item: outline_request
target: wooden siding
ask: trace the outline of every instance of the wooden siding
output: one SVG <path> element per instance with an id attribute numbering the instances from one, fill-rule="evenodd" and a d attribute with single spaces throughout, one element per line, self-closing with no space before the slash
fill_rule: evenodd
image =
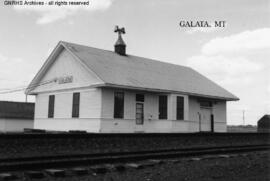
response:
<path id="1" fill-rule="evenodd" d="M 185 95 L 175 94 L 168 94 L 168 120 L 158 120 L 158 94 L 154 93 L 144 92 L 145 97 L 144 106 L 144 125 L 136 125 L 135 116 L 135 108 L 136 102 L 135 97 L 138 92 L 134 91 L 124 91 L 125 94 L 124 117 L 123 119 L 113 119 L 113 101 L 114 101 L 113 97 L 115 89 L 102 89 L 102 100 L 101 123 L 101 132 L 199 132 L 199 117 L 198 115 L 201 111 L 200 105 L 196 98 Z M 215 116 L 214 131 L 217 132 L 226 132 L 226 102 L 224 101 L 215 103 L 212 112 Z M 178 95 L 184 97 L 184 120 L 176 120 L 176 99 Z"/>
<path id="2" fill-rule="evenodd" d="M 30 92 L 34 93 L 38 93 L 52 91 L 67 89 L 77 88 L 89 86 L 91 85 L 100 83 L 100 82 L 96 76 L 92 73 L 88 71 L 76 60 L 74 58 L 70 53 L 65 50 L 63 50 L 56 59 L 55 61 L 44 75 L 39 84 L 48 81 L 56 79 L 54 78 L 59 78 L 63 77 L 72 76 L 72 80 L 73 79 L 71 83 L 65 83 L 59 84 L 58 82 L 54 82 L 43 85 L 37 87 L 33 90 Z"/>
<path id="3" fill-rule="evenodd" d="M 55 118 L 47 118 L 48 104 L 48 99 L 50 94 L 44 93 L 37 96 L 36 102 L 37 102 L 35 118 L 34 127 L 38 129 L 59 130 L 63 131 L 74 130 L 85 130 L 91 132 L 98 132 L 100 128 L 101 103 L 101 89 L 86 89 L 82 90 L 76 90 L 76 92 L 80 92 L 81 96 L 79 118 L 72 118 L 72 96 L 74 91 L 69 91 L 57 92 L 53 95 L 55 95 Z"/>

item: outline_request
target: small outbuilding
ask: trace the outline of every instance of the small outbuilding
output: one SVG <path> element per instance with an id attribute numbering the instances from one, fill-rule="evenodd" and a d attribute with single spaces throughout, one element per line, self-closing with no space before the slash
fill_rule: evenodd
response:
<path id="1" fill-rule="evenodd" d="M 257 125 L 257 131 L 260 132 L 270 132 L 270 115 L 266 115 L 268 114 L 264 115 L 261 119 L 258 120 Z"/>
<path id="2" fill-rule="evenodd" d="M 20 102 L 0 101 L 0 132 L 14 132 L 23 131 L 25 127 L 26 128 L 33 128 L 34 116 L 34 110 L 35 104 L 33 103 Z"/>

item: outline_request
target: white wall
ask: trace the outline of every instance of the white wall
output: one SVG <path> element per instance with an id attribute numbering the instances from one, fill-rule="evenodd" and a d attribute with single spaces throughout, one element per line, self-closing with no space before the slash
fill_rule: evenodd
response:
<path id="1" fill-rule="evenodd" d="M 94 84 L 101 83 L 99 79 L 93 73 L 89 71 L 79 63 L 79 61 L 75 59 L 74 58 L 68 51 L 64 50 L 59 54 L 59 55 L 43 77 L 40 82 L 45 82 L 57 78 L 61 77 L 72 76 L 74 80 L 70 83 L 59 84 L 58 82 L 54 82 L 40 86 L 37 87 L 33 90 L 30 92 L 39 93 L 49 91 L 77 88 L 89 86 Z"/>
<path id="2" fill-rule="evenodd" d="M 226 105 L 226 101 L 221 101 L 223 102 L 218 102 L 215 104 L 214 105 L 213 111 L 215 124 L 214 123 L 214 128 L 215 132 L 226 132 L 227 130 L 227 118 L 226 114 L 227 110 Z"/>
<path id="3" fill-rule="evenodd" d="M 101 132 L 125 132 L 146 131 L 150 121 L 152 124 L 152 129 L 155 129 L 155 127 L 160 127 L 157 121 L 153 121 L 158 119 L 158 95 L 156 94 L 147 93 L 143 92 L 144 96 L 145 94 L 144 109 L 144 118 L 145 118 L 143 126 L 139 125 L 136 125 L 135 119 L 136 109 L 135 111 L 136 103 L 136 93 L 142 93 L 142 92 L 124 91 L 124 119 L 114 119 L 114 89 L 102 89 L 102 109 L 101 118 L 102 118 L 101 125 Z M 152 121 L 148 120 L 152 115 Z"/>
<path id="4" fill-rule="evenodd" d="M 55 82 L 37 87 L 37 88 L 31 91 L 37 94 L 36 99 L 34 128 L 41 129 L 64 131 L 73 130 L 85 130 L 91 132 L 99 132 L 100 125 L 101 105 L 101 89 L 90 89 L 89 86 L 96 84 L 101 83 L 94 73 L 88 70 L 66 50 L 64 49 L 59 55 L 40 81 L 43 82 L 61 77 L 72 76 L 73 78 L 72 82 L 61 84 L 59 82 Z M 80 109 L 79 118 L 72 118 L 72 100 L 74 92 L 80 92 Z M 48 118 L 48 105 L 49 95 L 55 95 L 55 99 L 54 118 Z"/>
<path id="5" fill-rule="evenodd" d="M 124 93 L 125 98 L 124 101 L 124 119 L 113 119 L 114 105 L 114 89 L 102 89 L 102 97 L 101 128 L 101 132 L 168 132 L 199 132 L 199 118 L 198 111 L 200 114 L 201 110 L 200 105 L 196 98 L 185 95 L 175 94 L 168 94 L 168 120 L 158 120 L 158 98 L 159 94 L 155 93 L 143 92 L 129 91 L 125 90 Z M 218 102 L 213 107 L 212 112 L 215 118 L 214 129 L 215 132 L 226 132 L 226 101 Z M 135 99 L 136 93 L 142 93 L 145 95 L 144 108 L 144 125 L 136 125 L 135 116 L 135 109 L 136 103 Z M 184 96 L 184 120 L 176 120 L 176 96 Z M 151 114 L 153 119 L 149 119 Z"/>
<path id="6" fill-rule="evenodd" d="M 213 103 L 212 113 L 214 116 L 214 131 L 217 132 L 225 132 L 227 131 L 226 116 L 226 101 L 219 101 L 214 104 Z M 194 122 L 195 124 L 192 125 L 190 129 L 195 131 L 199 131 L 199 114 L 197 113 L 201 113 L 201 110 L 200 105 L 196 97 L 189 97 L 189 115 L 190 121 Z"/>
<path id="7" fill-rule="evenodd" d="M 33 128 L 34 121 L 33 120 L 23 119 L 6 119 L 0 118 L 0 131 L 3 132 L 18 132 L 18 131 L 20 132 L 24 130 L 24 128 Z"/>
<path id="8" fill-rule="evenodd" d="M 158 98 L 159 94 L 157 93 L 144 92 L 128 91 L 124 91 L 124 119 L 113 119 L 114 107 L 114 89 L 102 89 L 102 95 L 101 132 L 190 132 L 190 124 L 195 124 L 188 121 L 189 113 L 188 108 L 189 110 L 188 96 L 184 95 L 174 94 L 168 94 L 168 120 L 159 120 L 158 115 Z M 144 108 L 144 125 L 136 125 L 135 117 L 136 97 L 136 93 L 141 93 L 145 95 Z M 184 120 L 176 120 L 176 96 L 184 96 Z"/>
<path id="9" fill-rule="evenodd" d="M 85 130 L 89 132 L 99 132 L 100 126 L 101 104 L 101 90 L 93 88 L 94 89 L 84 89 L 78 90 L 49 93 L 38 94 L 36 98 L 35 117 L 34 128 L 39 129 L 56 130 L 60 131 L 77 130 Z M 72 118 L 72 101 L 74 92 L 80 92 L 80 107 L 79 118 Z M 54 118 L 48 118 L 48 105 L 49 95 L 55 95 L 55 101 Z"/>
<path id="10" fill-rule="evenodd" d="M 48 118 L 48 105 L 49 93 L 39 94 L 36 99 L 35 114 L 35 122 L 34 127 L 38 129 L 57 130 L 67 131 L 68 130 L 85 130 L 89 132 L 195 132 L 199 131 L 199 119 L 198 112 L 201 112 L 200 105 L 196 98 L 185 95 L 173 94 L 168 95 L 168 120 L 158 120 L 158 98 L 159 94 L 155 93 L 130 91 L 124 91 L 124 119 L 113 119 L 114 109 L 114 89 L 102 88 L 104 89 L 86 89 L 70 91 L 56 92 L 55 94 L 55 107 L 54 118 Z M 212 114 L 214 114 L 214 132 L 226 132 L 226 102 L 222 101 L 213 105 Z M 135 117 L 136 97 L 136 93 L 141 93 L 145 95 L 144 108 L 144 125 L 136 125 Z M 80 118 L 71 118 L 72 108 L 72 98 L 73 92 L 80 92 Z M 184 120 L 176 120 L 176 96 L 184 96 Z"/>

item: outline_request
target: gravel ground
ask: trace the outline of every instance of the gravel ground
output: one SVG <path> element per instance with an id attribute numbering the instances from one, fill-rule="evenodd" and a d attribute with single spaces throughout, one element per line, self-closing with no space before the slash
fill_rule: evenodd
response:
<path id="1" fill-rule="evenodd" d="M 174 159 L 170 161 L 166 159 L 164 163 L 140 169 L 135 169 L 129 168 L 122 172 L 117 172 L 115 171 L 104 174 L 89 174 L 85 176 L 81 176 L 77 177 L 73 176 L 61 178 L 54 178 L 38 179 L 44 181 L 50 180 L 61 181 L 86 181 L 90 180 L 107 181 L 169 181 L 214 181 L 270 181 L 270 152 L 264 151 L 260 152 L 254 152 L 232 155 L 228 158 L 218 158 L 196 157 L 197 158 L 202 158 L 197 160 L 196 159 L 192 160 L 189 158 L 184 158 Z"/>

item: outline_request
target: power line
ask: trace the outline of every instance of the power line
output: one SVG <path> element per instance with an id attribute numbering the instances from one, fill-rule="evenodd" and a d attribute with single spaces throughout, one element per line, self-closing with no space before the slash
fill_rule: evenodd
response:
<path id="1" fill-rule="evenodd" d="M 38 87 L 44 85 L 54 82 L 58 81 L 56 80 L 58 79 L 52 79 L 54 80 L 50 80 L 38 83 L 39 84 L 33 84 L 29 86 L 23 86 L 15 88 L 6 89 L 2 89 L 2 91 L 0 88 L 0 94 L 5 94 L 17 92 L 23 91 L 27 89 L 30 89 Z"/>

